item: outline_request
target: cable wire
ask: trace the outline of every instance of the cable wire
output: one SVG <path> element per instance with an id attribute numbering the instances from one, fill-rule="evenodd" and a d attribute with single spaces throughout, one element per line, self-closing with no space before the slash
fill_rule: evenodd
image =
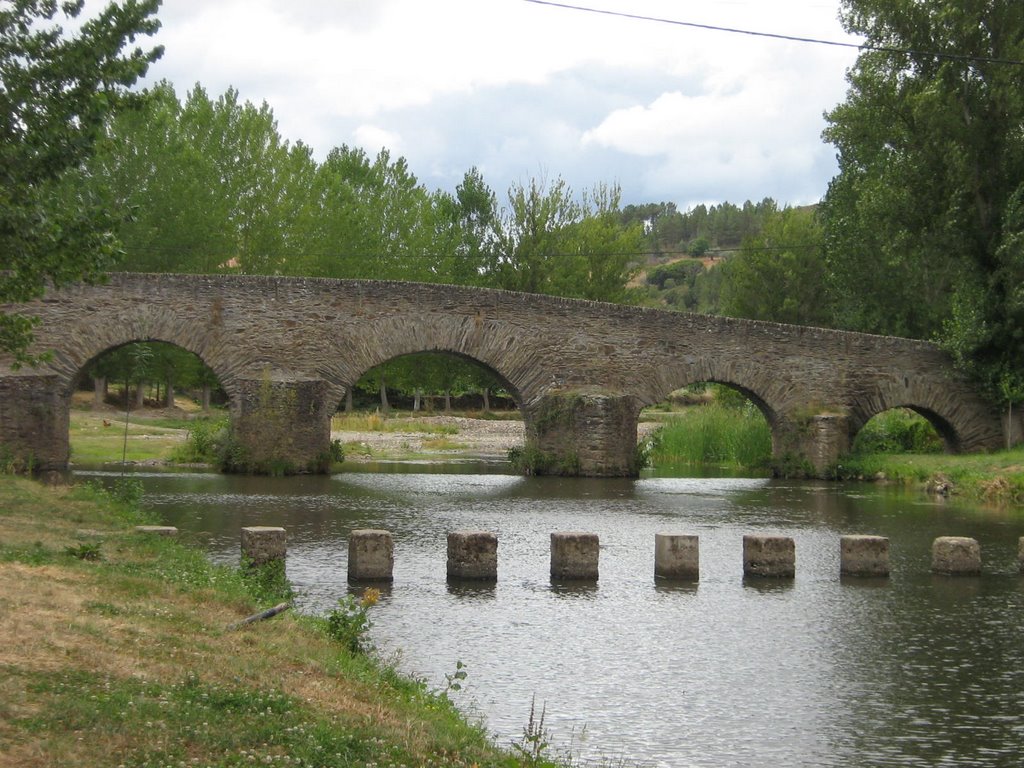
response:
<path id="1" fill-rule="evenodd" d="M 757 31 L 684 21 L 570 4 L 548 0 L 523 0 L 527 3 L 570 10 L 642 21 L 646 21 L 690 28 L 767 38 L 787 41 L 877 52 L 926 56 L 947 60 L 1006 65 L 1024 67 L 1024 60 L 1009 59 L 963 54 L 946 53 L 935 51 L 923 51 L 894 47 L 822 39 Z"/>

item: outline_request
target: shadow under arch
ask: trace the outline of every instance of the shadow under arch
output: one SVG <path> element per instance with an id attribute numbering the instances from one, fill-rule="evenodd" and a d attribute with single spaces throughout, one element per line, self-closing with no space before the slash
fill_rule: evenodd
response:
<path id="1" fill-rule="evenodd" d="M 417 386 L 423 394 L 440 395 L 455 388 L 499 390 L 505 392 L 514 403 L 521 416 L 525 416 L 523 398 L 518 388 L 499 371 L 487 363 L 469 354 L 449 349 L 431 348 L 398 353 L 363 370 L 353 383 L 344 385 L 343 399 L 348 410 L 354 388 L 369 377 L 383 373 L 377 384 L 385 393 L 389 386 L 415 394 Z M 386 380 L 389 372 L 392 377 L 391 381 Z M 474 381 L 473 373 L 479 374 Z"/>
<path id="2" fill-rule="evenodd" d="M 230 401 L 231 395 L 222 378 L 211 365 L 198 354 L 172 341 L 153 338 L 132 339 L 110 346 L 95 353 L 79 367 L 77 372 L 70 380 L 66 394 L 69 399 L 80 387 L 85 378 L 98 373 L 105 379 L 114 383 L 135 384 L 141 381 L 161 384 L 173 390 L 174 386 L 195 384 L 196 388 L 208 386 L 212 390 L 219 387 Z M 140 354 L 133 360 L 117 360 L 116 356 L 118 352 L 129 350 L 133 347 L 149 351 L 151 356 L 147 358 Z M 205 407 L 209 405 L 204 396 L 201 403 Z M 173 351 L 169 355 L 165 350 Z M 195 365 L 190 370 L 189 364 Z"/>
<path id="3" fill-rule="evenodd" d="M 851 446 L 871 420 L 889 413 L 903 409 L 911 411 L 925 419 L 935 431 L 942 441 L 945 452 L 954 454 L 963 452 L 961 439 L 955 427 L 948 420 L 938 413 L 928 408 L 907 403 L 902 403 L 879 411 L 865 418 L 862 414 L 858 414 L 856 418 L 851 420 L 850 431 L 850 442 Z"/>

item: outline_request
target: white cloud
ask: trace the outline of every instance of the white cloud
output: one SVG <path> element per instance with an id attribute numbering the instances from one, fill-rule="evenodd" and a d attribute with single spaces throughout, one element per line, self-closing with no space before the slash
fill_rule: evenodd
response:
<path id="1" fill-rule="evenodd" d="M 398 133 L 390 131 L 371 125 L 360 125 L 353 131 L 356 144 L 366 149 L 371 156 L 375 156 L 380 149 L 388 149 L 393 157 L 401 155 L 403 151 L 403 143 L 401 137 Z"/>
<path id="2" fill-rule="evenodd" d="M 160 12 L 165 58 L 152 69 L 153 78 L 169 78 L 182 92 L 198 81 L 214 96 L 234 85 L 243 99 L 271 104 L 285 139 L 305 141 L 322 157 L 333 145 L 356 144 L 374 153 L 382 144 L 409 159 L 411 169 L 427 184 L 453 188 L 471 164 L 479 167 L 499 194 L 512 182 L 543 172 L 564 177 L 576 189 L 616 179 L 628 200 L 709 198 L 697 190 L 734 199 L 759 182 L 772 187 L 764 192 L 785 200 L 820 196 L 832 171 L 831 150 L 820 143 L 821 114 L 843 98 L 843 69 L 854 60 L 851 52 L 546 7 L 518 0 L 204 0 L 165 0 Z M 598 7 L 694 22 L 830 38 L 843 36 L 835 19 L 837 3 L 823 0 L 708 0 L 700 5 L 668 0 L 591 0 Z"/>

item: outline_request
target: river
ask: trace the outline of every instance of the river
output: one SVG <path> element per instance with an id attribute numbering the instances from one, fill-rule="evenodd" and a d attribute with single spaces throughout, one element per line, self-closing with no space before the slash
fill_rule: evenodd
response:
<path id="1" fill-rule="evenodd" d="M 500 744 L 522 740 L 533 702 L 543 718 L 549 756 L 572 754 L 575 764 L 670 766 L 1019 766 L 1024 737 L 1024 578 L 1017 573 L 1017 539 L 1024 534 L 1024 513 L 982 511 L 881 486 L 762 479 L 649 477 L 636 480 L 525 478 L 494 472 L 494 466 L 397 464 L 366 465 L 332 477 L 256 478 L 193 473 L 137 473 L 146 486 L 146 503 L 219 562 L 237 564 L 242 525 L 281 525 L 289 531 L 287 574 L 299 592 L 301 610 L 323 614 L 347 591 L 347 536 L 355 528 L 392 530 L 395 543 L 394 583 L 372 610 L 372 639 L 379 652 L 438 690 L 461 661 L 468 674 L 461 690 L 450 694 L 471 717 L 481 717 Z M 450 585 L 445 577 L 447 531 L 492 530 L 499 540 L 499 582 L 491 587 Z M 589 531 L 600 536 L 600 579 L 588 585 L 552 584 L 549 573 L 551 531 Z M 797 574 L 792 581 L 749 581 L 742 578 L 742 536 L 748 533 L 786 534 L 796 542 Z M 885 580 L 839 578 L 839 536 L 854 533 L 879 534 L 891 540 L 892 576 Z M 654 579 L 654 534 L 664 531 L 699 535 L 701 576 L 698 584 L 674 584 Z M 941 535 L 973 536 L 980 542 L 985 568 L 981 577 L 941 578 L 929 572 L 931 541 Z"/>

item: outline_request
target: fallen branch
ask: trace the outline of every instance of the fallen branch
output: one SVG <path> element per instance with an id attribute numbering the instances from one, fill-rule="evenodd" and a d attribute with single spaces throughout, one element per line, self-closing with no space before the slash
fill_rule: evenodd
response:
<path id="1" fill-rule="evenodd" d="M 233 631 L 252 623 L 268 619 L 290 608 L 290 603 L 285 602 L 277 605 L 262 612 L 252 615 L 237 623 L 231 624 L 226 627 L 226 631 Z"/>

